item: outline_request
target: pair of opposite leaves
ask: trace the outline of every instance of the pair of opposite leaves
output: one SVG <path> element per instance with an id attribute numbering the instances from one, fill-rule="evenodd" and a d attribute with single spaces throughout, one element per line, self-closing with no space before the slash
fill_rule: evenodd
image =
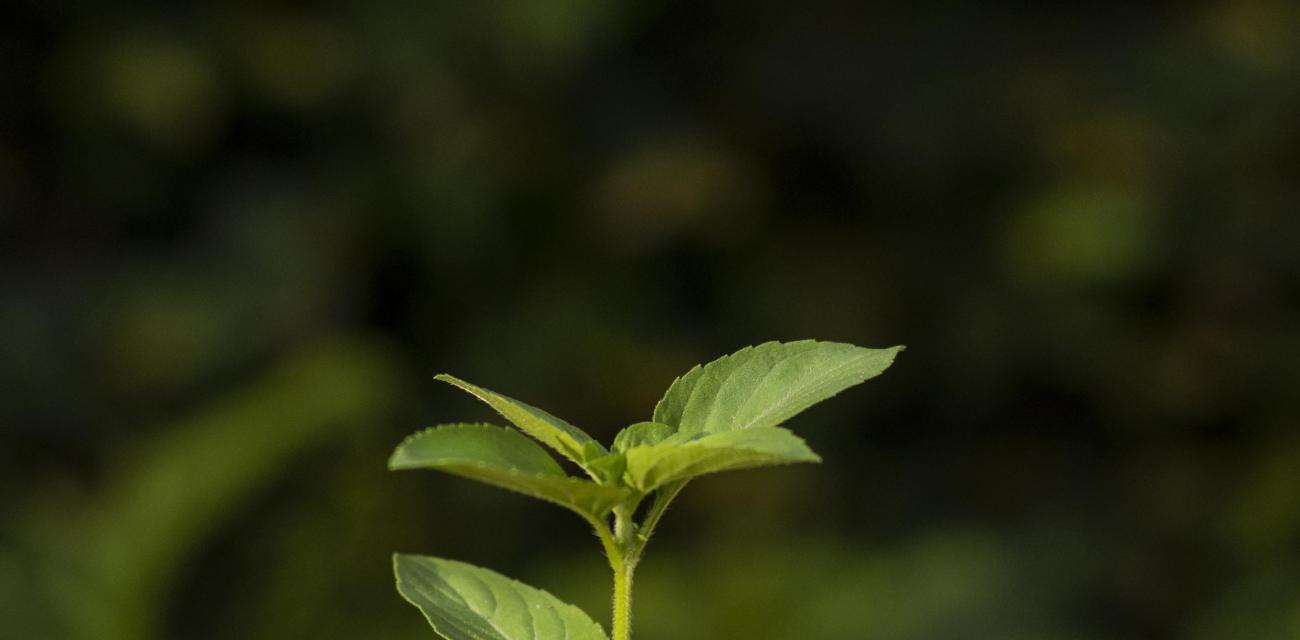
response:
<path id="1" fill-rule="evenodd" d="M 847 344 L 807 340 L 787 343 L 771 342 L 744 349 L 694 369 L 675 380 L 654 409 L 652 421 L 633 424 L 620 432 L 608 450 L 580 429 L 544 411 L 445 374 L 436 378 L 461 388 L 491 406 L 519 430 L 484 424 L 455 423 L 433 427 L 412 435 L 399 445 L 389 461 L 390 469 L 435 469 L 502 487 L 564 506 L 591 520 L 603 520 L 616 505 L 637 503 L 646 495 L 662 488 L 677 488 L 695 476 L 729 470 L 820 460 L 797 435 L 778 425 L 811 406 L 884 371 L 902 348 L 870 349 Z M 580 610 L 543 591 L 482 568 L 446 559 L 398 554 L 394 558 L 399 593 L 422 611 L 437 633 L 450 640 L 606 640 L 604 630 Z M 550 454 L 525 434 L 550 447 L 583 469 L 591 479 L 569 476 Z"/>

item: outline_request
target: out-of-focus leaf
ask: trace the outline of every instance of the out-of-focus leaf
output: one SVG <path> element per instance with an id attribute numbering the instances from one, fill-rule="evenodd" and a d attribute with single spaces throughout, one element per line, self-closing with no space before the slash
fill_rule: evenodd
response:
<path id="1" fill-rule="evenodd" d="M 159 431 L 160 436 L 134 449 L 114 473 L 95 503 L 82 511 L 43 514 L 23 533 L 40 552 L 40 583 L 31 585 L 32 592 L 46 595 L 51 617 L 61 625 L 57 638 L 157 638 L 172 578 L 210 532 L 237 511 L 236 507 L 280 472 L 286 460 L 361 423 L 374 423 L 389 408 L 393 380 L 390 361 L 379 351 L 364 343 L 331 341 L 309 347 L 275 367 L 267 375 L 189 418 Z"/>

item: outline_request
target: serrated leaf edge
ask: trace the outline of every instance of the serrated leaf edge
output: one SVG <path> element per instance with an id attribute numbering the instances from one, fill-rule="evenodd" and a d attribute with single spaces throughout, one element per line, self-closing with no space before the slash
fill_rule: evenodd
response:
<path id="1" fill-rule="evenodd" d="M 429 426 L 414 432 L 406 436 L 396 446 L 388 461 L 389 470 L 407 470 L 411 467 L 393 467 L 394 459 L 400 450 L 413 442 L 436 432 L 448 430 L 466 430 L 481 429 L 486 430 L 499 429 L 508 430 L 510 429 L 493 423 L 481 422 L 453 422 Z"/>
<path id="2" fill-rule="evenodd" d="M 881 373 L 891 367 L 898 354 L 906 349 L 906 345 L 896 345 L 882 348 L 864 347 L 850 343 L 812 339 L 800 339 L 791 341 L 771 340 L 755 345 L 749 345 L 705 363 L 696 364 L 686 372 L 674 378 L 655 405 L 651 420 L 661 422 L 659 413 L 673 388 L 680 382 L 705 367 L 720 364 L 758 349 L 776 345 L 789 346 L 811 344 L 840 345 L 877 352 L 890 352 L 888 361 L 882 369 Z M 694 385 L 682 405 L 683 413 L 700 388 Z M 824 397 L 822 401 L 828 400 L 848 390 L 847 388 Z M 680 431 L 682 424 L 664 423 L 669 424 Z M 879 373 L 863 380 L 857 384 L 878 376 Z"/>

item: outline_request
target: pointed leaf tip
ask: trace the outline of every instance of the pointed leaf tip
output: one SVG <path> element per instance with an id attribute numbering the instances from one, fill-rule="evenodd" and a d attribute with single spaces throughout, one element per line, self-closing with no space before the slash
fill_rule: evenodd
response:
<path id="1" fill-rule="evenodd" d="M 581 466 L 584 460 L 584 447 L 589 448 L 593 445 L 603 454 L 605 449 L 584 431 L 545 411 L 523 402 L 475 385 L 448 374 L 435 375 L 435 380 L 450 384 L 472 395 L 487 404 L 522 431 L 550 447 Z"/>
<path id="2" fill-rule="evenodd" d="M 743 349 L 691 370 L 673 383 L 655 408 L 654 421 L 672 425 L 681 433 L 710 433 L 782 424 L 804 410 L 848 388 L 878 375 L 891 365 L 903 346 L 873 349 L 842 343 L 803 340 L 792 342 L 770 342 Z"/>

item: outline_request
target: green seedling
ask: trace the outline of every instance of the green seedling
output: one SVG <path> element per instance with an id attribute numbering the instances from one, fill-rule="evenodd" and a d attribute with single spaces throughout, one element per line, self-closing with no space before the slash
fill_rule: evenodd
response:
<path id="1" fill-rule="evenodd" d="M 690 371 L 675 380 L 655 408 L 651 421 L 632 424 L 618 433 L 608 449 L 579 428 L 540 409 L 444 374 L 436 377 L 485 401 L 518 430 L 478 422 L 437 425 L 406 438 L 391 456 L 389 469 L 434 469 L 497 486 L 560 505 L 578 514 L 595 530 L 614 575 L 612 640 L 630 639 L 633 576 L 651 536 L 669 504 L 694 477 L 710 473 L 772 465 L 821 461 L 802 439 L 780 425 L 811 406 L 884 371 L 903 347 L 872 349 L 846 344 L 807 340 L 751 346 Z M 547 593 L 483 568 L 442 558 L 397 554 L 394 563 L 398 592 L 421 611 L 435 631 L 446 640 L 609 640 L 602 627 L 579 609 Z M 538 442 L 549 447 L 581 469 L 587 477 L 571 476 Z"/>

